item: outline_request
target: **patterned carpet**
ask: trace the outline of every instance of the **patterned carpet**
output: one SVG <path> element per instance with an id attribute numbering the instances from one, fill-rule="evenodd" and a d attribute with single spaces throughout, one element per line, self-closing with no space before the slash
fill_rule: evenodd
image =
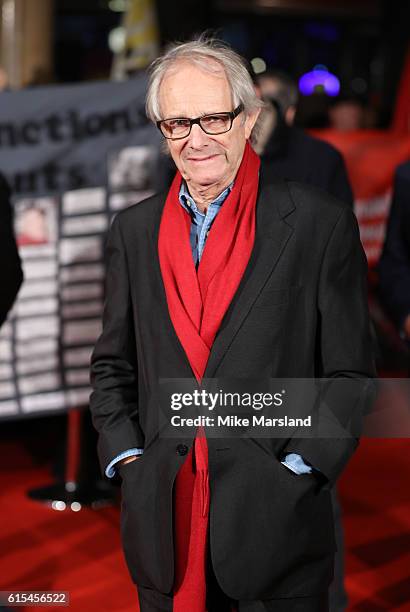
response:
<path id="1" fill-rule="evenodd" d="M 97 510 L 84 509 L 79 512 L 52 510 L 28 499 L 25 494 L 26 489 L 47 484 L 51 479 L 48 465 L 33 465 L 32 456 L 25 445 L 2 440 L 1 444 L 0 481 L 0 590 L 22 589 L 27 590 L 62 590 L 71 592 L 70 612 L 138 612 L 136 592 L 129 579 L 120 548 L 118 527 L 119 509 L 114 507 Z M 341 497 L 345 516 L 347 555 L 347 583 L 351 604 L 349 609 L 353 612 L 410 611 L 410 457 L 408 440 L 363 440 L 360 448 L 346 471 L 340 484 Z M 33 607 L 20 607 L 19 610 L 37 610 Z M 48 610 L 62 609 L 54 606 Z"/>

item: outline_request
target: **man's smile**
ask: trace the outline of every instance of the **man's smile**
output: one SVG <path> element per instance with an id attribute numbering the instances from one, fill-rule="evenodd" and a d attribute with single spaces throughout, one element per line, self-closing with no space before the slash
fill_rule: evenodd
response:
<path id="1" fill-rule="evenodd" d="M 204 157 L 188 157 L 186 161 L 198 163 L 212 160 L 216 159 L 220 154 L 214 154 Z"/>

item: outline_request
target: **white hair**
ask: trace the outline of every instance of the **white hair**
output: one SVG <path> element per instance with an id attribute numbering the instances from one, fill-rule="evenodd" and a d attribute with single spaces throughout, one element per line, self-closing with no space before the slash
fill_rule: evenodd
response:
<path id="1" fill-rule="evenodd" d="M 146 111 L 148 118 L 155 122 L 162 119 L 159 97 L 160 87 L 165 75 L 171 71 L 177 69 L 178 62 L 185 62 L 193 64 L 206 71 L 213 73 L 218 73 L 223 69 L 230 87 L 233 104 L 235 108 L 242 103 L 245 115 L 261 108 L 265 105 L 256 94 L 250 73 L 243 58 L 223 42 L 213 38 L 207 38 L 202 34 L 198 39 L 185 43 L 177 43 L 168 48 L 164 54 L 156 59 L 150 66 L 150 76 L 146 100 Z"/>

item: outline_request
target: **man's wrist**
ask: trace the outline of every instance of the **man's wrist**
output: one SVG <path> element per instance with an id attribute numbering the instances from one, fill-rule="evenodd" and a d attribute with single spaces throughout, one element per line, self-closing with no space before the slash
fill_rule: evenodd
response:
<path id="1" fill-rule="evenodd" d="M 139 458 L 139 456 L 137 455 L 132 455 L 130 456 L 120 460 L 118 463 L 120 465 L 124 465 L 135 460 Z"/>

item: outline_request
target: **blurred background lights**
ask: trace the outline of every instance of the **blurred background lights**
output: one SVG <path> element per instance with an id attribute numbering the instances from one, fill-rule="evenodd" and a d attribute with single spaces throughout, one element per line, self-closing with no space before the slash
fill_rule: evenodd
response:
<path id="1" fill-rule="evenodd" d="M 76 512 L 80 511 L 82 507 L 80 503 L 78 502 L 72 502 L 71 505 L 71 510 L 75 512 Z"/>
<path id="2" fill-rule="evenodd" d="M 126 35 L 125 28 L 121 27 L 117 27 L 110 31 L 108 38 L 108 43 L 110 50 L 114 53 L 119 53 L 123 50 L 125 45 Z"/>
<path id="3" fill-rule="evenodd" d="M 53 501 L 51 505 L 53 509 L 59 511 L 63 511 L 66 509 L 66 505 L 64 501 L 58 500 L 60 501 L 55 500 L 57 501 Z"/>
<path id="4" fill-rule="evenodd" d="M 299 81 L 299 89 L 302 94 L 308 96 L 319 92 L 323 92 L 329 96 L 337 96 L 340 90 L 340 82 L 338 78 L 327 70 L 325 66 L 321 65 L 317 65 L 313 70 L 302 75 Z"/>
<path id="5" fill-rule="evenodd" d="M 251 60 L 251 64 L 254 72 L 256 74 L 260 74 L 266 71 L 266 63 L 263 59 L 259 57 L 256 57 Z"/>
<path id="6" fill-rule="evenodd" d="M 111 11 L 116 12 L 124 12 L 128 9 L 129 5 L 129 4 L 128 0 L 109 0 L 108 5 L 108 7 Z"/>

